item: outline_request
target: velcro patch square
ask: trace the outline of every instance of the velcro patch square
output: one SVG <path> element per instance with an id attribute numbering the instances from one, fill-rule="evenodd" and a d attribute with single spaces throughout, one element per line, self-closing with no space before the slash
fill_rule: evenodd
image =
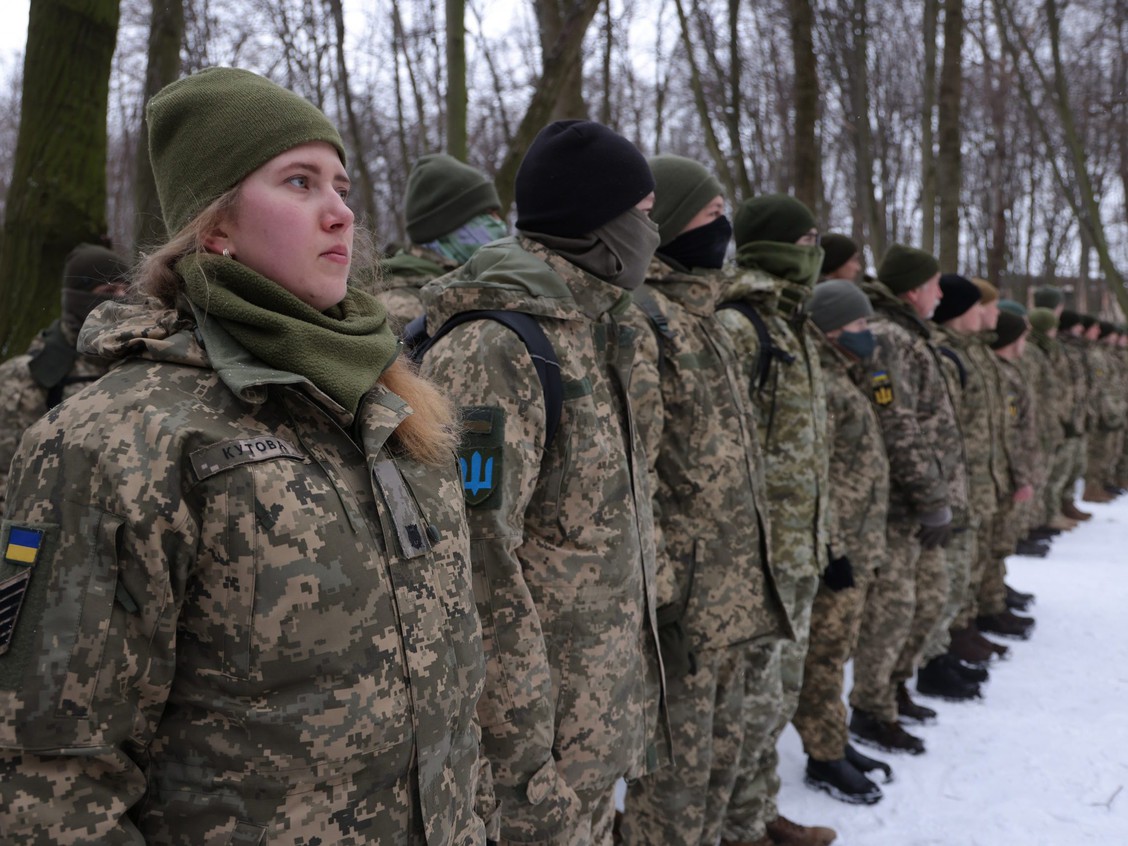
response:
<path id="1" fill-rule="evenodd" d="M 11 526 L 9 533 L 4 556 L 6 560 L 19 564 L 30 566 L 35 564 L 43 543 L 44 531 L 27 527 Z"/>

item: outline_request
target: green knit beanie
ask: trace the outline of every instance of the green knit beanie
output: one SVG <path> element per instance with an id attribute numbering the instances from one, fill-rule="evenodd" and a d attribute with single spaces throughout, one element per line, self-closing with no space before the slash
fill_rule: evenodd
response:
<path id="1" fill-rule="evenodd" d="M 894 244 L 887 251 L 878 269 L 878 279 L 895 294 L 899 295 L 913 290 L 923 285 L 939 273 L 939 265 L 937 259 L 928 252 L 900 244 Z"/>
<path id="2" fill-rule="evenodd" d="M 1041 307 L 1037 307 L 1030 310 L 1028 317 L 1030 323 L 1034 330 L 1044 335 L 1045 334 L 1058 326 L 1058 319 L 1052 308 Z"/>
<path id="3" fill-rule="evenodd" d="M 752 242 L 765 241 L 794 244 L 804 235 L 817 226 L 813 213 L 800 201 L 786 194 L 771 194 L 747 200 L 737 211 L 733 223 L 735 244 L 737 248 Z"/>
<path id="4" fill-rule="evenodd" d="M 432 154 L 420 157 L 411 170 L 406 187 L 406 214 L 407 234 L 413 243 L 426 244 L 454 231 L 476 215 L 500 208 L 501 204 L 493 182 L 478 170 L 447 154 Z"/>
<path id="5" fill-rule="evenodd" d="M 210 68 L 171 83 L 152 97 L 147 106 L 151 163 L 165 224 L 170 236 L 176 235 L 202 210 L 252 172 L 281 153 L 308 142 L 323 141 L 335 147 L 343 165 L 347 160 L 340 134 L 321 111 L 300 96 L 252 72 L 231 68 Z"/>
<path id="6" fill-rule="evenodd" d="M 1036 307 L 1054 309 L 1064 304 L 1065 296 L 1064 291 L 1059 288 L 1051 286 L 1044 286 L 1035 289 L 1033 293 L 1033 302 Z"/>
<path id="7" fill-rule="evenodd" d="M 853 257 L 861 252 L 857 242 L 844 234 L 838 233 L 828 233 L 820 238 L 820 245 L 824 251 L 822 270 L 823 275 L 829 274 L 840 268 Z"/>
<path id="8" fill-rule="evenodd" d="M 649 217 L 659 226 L 660 246 L 668 244 L 680 235 L 688 222 L 718 196 L 724 193 L 720 183 L 703 165 L 691 159 L 674 155 L 659 155 L 649 159 L 648 163 L 655 179 L 655 203 Z"/>

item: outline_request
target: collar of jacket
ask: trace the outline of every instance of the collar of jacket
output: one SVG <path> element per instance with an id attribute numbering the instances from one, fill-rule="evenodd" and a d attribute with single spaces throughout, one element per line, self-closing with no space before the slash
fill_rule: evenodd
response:
<path id="1" fill-rule="evenodd" d="M 861 286 L 863 291 L 867 294 L 875 311 L 880 311 L 893 320 L 908 330 L 923 337 L 927 340 L 931 338 L 931 330 L 928 323 L 920 318 L 910 304 L 894 294 L 889 288 L 879 281 L 863 282 Z"/>
<path id="2" fill-rule="evenodd" d="M 429 279 L 444 275 L 458 268 L 458 263 L 418 245 L 412 245 L 406 249 L 400 250 L 380 263 L 381 276 L 394 286 L 395 281 L 417 279 L 424 276 Z"/>
<path id="3" fill-rule="evenodd" d="M 785 282 L 759 269 L 742 268 L 736 265 L 729 265 L 721 271 L 728 281 L 719 299 L 719 303 L 737 300 L 749 302 L 765 312 L 774 313 L 778 310 L 779 297 Z"/>
<path id="4" fill-rule="evenodd" d="M 936 324 L 936 330 L 940 337 L 944 339 L 948 346 L 960 349 L 967 349 L 977 340 L 974 335 L 958 331 L 944 325 Z"/>
<path id="5" fill-rule="evenodd" d="M 711 317 L 715 312 L 719 297 L 725 283 L 719 272 L 707 271 L 692 272 L 676 268 L 662 259 L 655 257 L 651 262 L 645 283 L 682 306 L 691 313 L 703 317 Z"/>
<path id="6" fill-rule="evenodd" d="M 510 236 L 481 247 L 460 270 L 427 284 L 421 291 L 429 326 L 439 326 L 455 314 L 470 310 L 506 310 L 565 320 L 588 319 L 598 321 L 606 314 L 617 317 L 631 307 L 630 293 L 585 272 L 542 245 L 521 236 Z"/>

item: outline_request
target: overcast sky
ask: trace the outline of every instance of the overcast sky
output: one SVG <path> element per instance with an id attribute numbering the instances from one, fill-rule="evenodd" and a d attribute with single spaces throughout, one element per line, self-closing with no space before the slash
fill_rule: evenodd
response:
<path id="1" fill-rule="evenodd" d="M 28 12 L 31 0 L 4 0 L 5 11 L 3 23 L 0 27 L 0 61 L 5 67 L 9 65 L 16 54 L 21 54 L 26 43 Z"/>

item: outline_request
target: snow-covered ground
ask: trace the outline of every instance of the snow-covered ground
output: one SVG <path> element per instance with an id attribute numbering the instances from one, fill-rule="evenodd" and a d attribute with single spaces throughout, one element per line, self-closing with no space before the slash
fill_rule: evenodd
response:
<path id="1" fill-rule="evenodd" d="M 1055 541 L 1048 558 L 1008 558 L 1008 584 L 1038 597 L 1030 611 L 1038 623 L 1029 641 L 1000 641 L 1012 646 L 1007 660 L 994 664 L 981 702 L 958 704 L 917 697 L 940 713 L 936 725 L 908 729 L 926 740 L 928 751 L 922 757 L 879 755 L 874 749 L 858 748 L 894 765 L 895 782 L 881 786 L 886 796 L 875 806 L 850 806 L 803 786 L 804 756 L 797 733 L 789 726 L 780 742 L 781 812 L 797 822 L 834 826 L 841 846 L 1069 846 L 1076 844 L 1128 846 L 1128 495 L 1108 505 L 1078 503 L 1095 517 Z"/>
<path id="2" fill-rule="evenodd" d="M 789 726 L 780 741 L 781 813 L 797 822 L 832 826 L 838 833 L 837 846 L 1128 846 L 1128 495 L 1109 505 L 1078 503 L 1095 517 L 1056 541 L 1046 559 L 1008 558 L 1008 584 L 1036 595 L 1034 633 L 1028 641 L 1002 641 L 1011 647 L 1007 660 L 993 664 L 983 700 L 968 705 L 917 697 L 940 713 L 936 725 L 908 728 L 926 740 L 928 751 L 922 756 L 894 756 L 859 746 L 860 750 L 894 766 L 894 783 L 883 785 L 884 799 L 874 806 L 849 806 L 803 785 L 805 759 L 797 733 Z"/>

